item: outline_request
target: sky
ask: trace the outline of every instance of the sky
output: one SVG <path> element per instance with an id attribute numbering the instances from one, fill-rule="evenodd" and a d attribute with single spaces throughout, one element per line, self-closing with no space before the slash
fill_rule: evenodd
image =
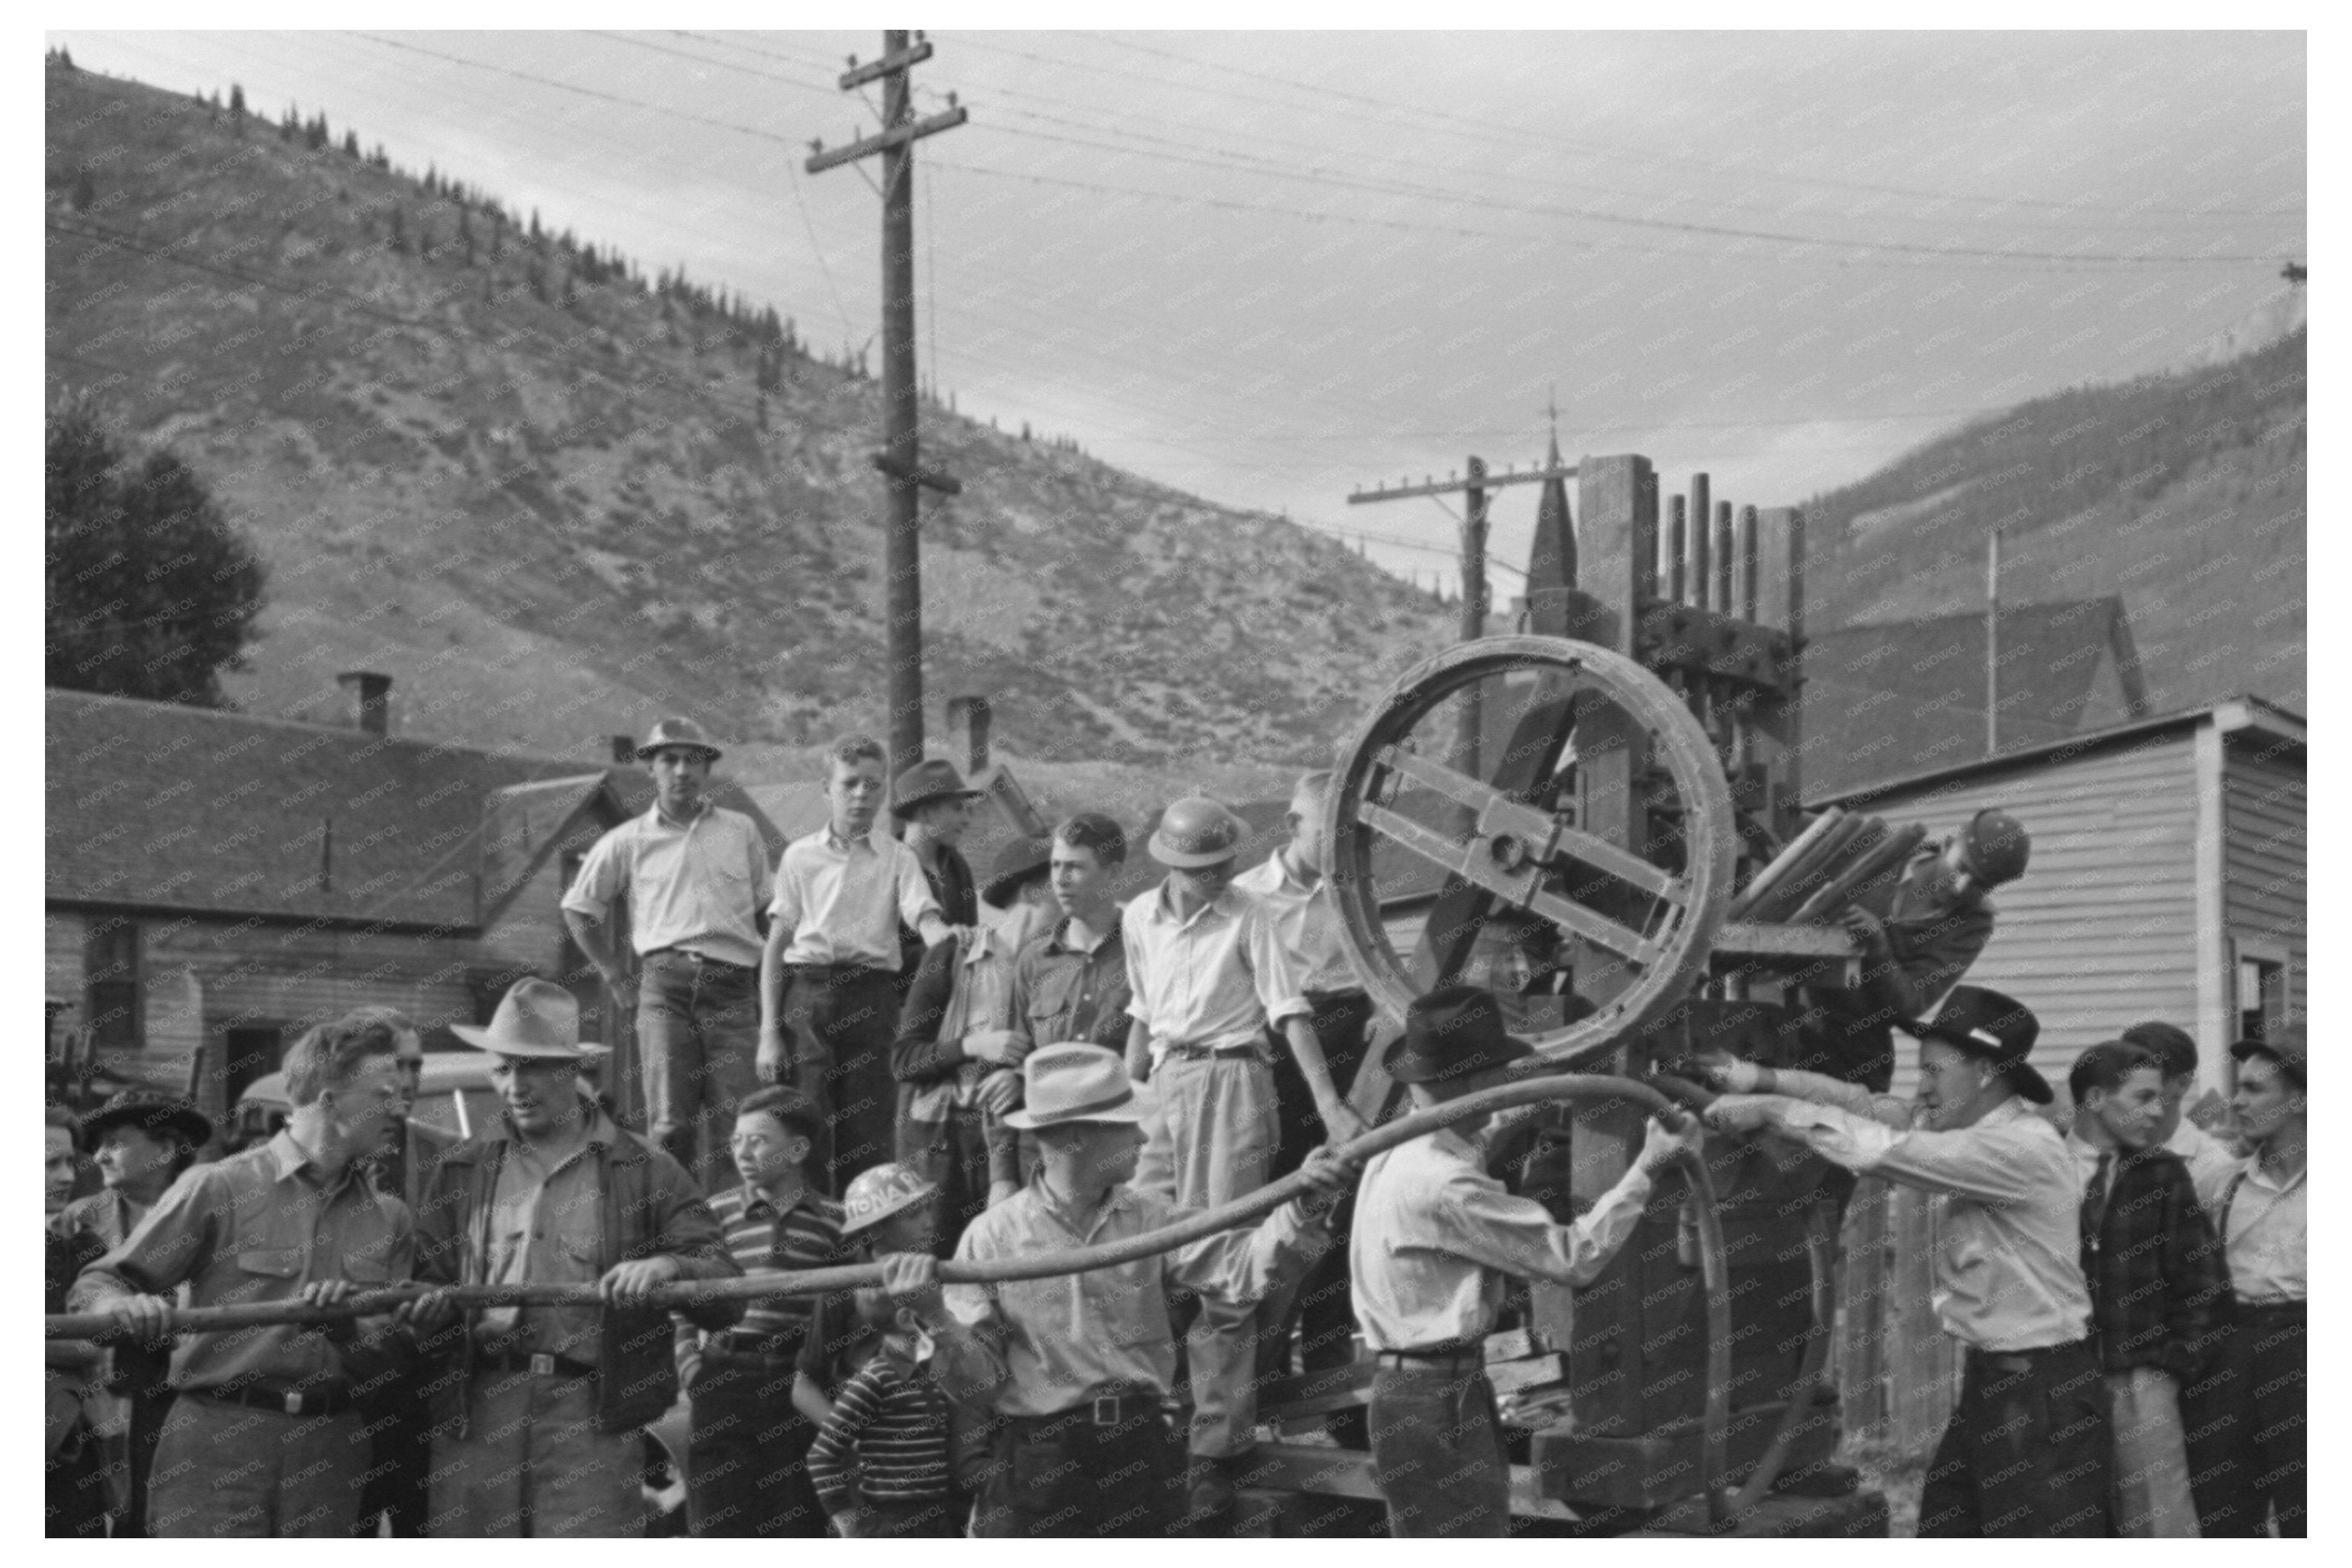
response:
<path id="1" fill-rule="evenodd" d="M 1348 505 L 1359 487 L 1540 458 L 1554 406 L 1564 454 L 1644 453 L 1674 491 L 1705 470 L 1719 500 L 1785 505 L 1859 478 L 1934 434 L 2043 392 L 2165 369 L 2276 294 L 2282 261 L 2306 255 L 2307 47 L 2300 32 L 1985 33 L 937 32 L 915 79 L 918 112 L 965 106 L 970 122 L 917 146 L 918 358 L 962 413 L 1073 438 L 1103 459 L 1225 504 L 1272 510 L 1355 542 L 1392 571 L 1451 584 L 1455 522 L 1437 500 Z M 429 164 L 561 229 L 776 307 L 815 345 L 863 347 L 877 331 L 879 203 L 866 167 L 803 172 L 811 140 L 835 146 L 878 126 L 879 89 L 839 90 L 847 58 L 880 53 L 877 32 L 107 32 L 50 30 L 79 64 L 179 91 L 243 89 L 257 112 L 319 111 L 417 174 Z M 1515 594 L 1533 529 L 1535 486 L 1498 490 L 1492 512 L 1497 595 Z"/>

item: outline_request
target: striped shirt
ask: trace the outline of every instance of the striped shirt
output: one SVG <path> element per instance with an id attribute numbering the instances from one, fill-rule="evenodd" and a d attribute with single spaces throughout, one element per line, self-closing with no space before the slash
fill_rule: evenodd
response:
<path id="1" fill-rule="evenodd" d="M 950 1404 L 923 1367 L 910 1364 L 887 1344 L 846 1382 L 806 1457 L 807 1473 L 826 1511 L 835 1514 L 855 1502 L 905 1505 L 941 1500 L 949 1491 Z"/>
<path id="2" fill-rule="evenodd" d="M 847 1260 L 841 1241 L 843 1212 L 839 1205 L 810 1189 L 782 1213 L 764 1194 L 746 1185 L 716 1193 L 708 1202 L 724 1232 L 730 1250 L 742 1271 L 809 1269 Z M 740 1323 L 728 1333 L 732 1341 L 783 1341 L 772 1353 L 795 1356 L 811 1321 L 815 1300 L 803 1297 L 770 1299 L 751 1302 Z M 678 1315 L 678 1346 L 681 1357 L 700 1349 L 702 1333 Z"/>

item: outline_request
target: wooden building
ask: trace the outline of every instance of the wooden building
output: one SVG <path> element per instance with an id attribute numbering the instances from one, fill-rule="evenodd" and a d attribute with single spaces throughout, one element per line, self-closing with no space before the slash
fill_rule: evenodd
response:
<path id="1" fill-rule="evenodd" d="M 385 678 L 357 676 L 357 722 L 330 726 L 59 690 L 46 694 L 45 968 L 48 993 L 71 1004 L 62 1023 L 80 1039 L 79 1059 L 131 1079 L 191 1092 L 217 1121 L 248 1082 L 277 1067 L 283 1047 L 312 1023 L 367 1003 L 400 1007 L 425 1026 L 428 1048 L 456 1045 L 447 1024 L 485 1022 L 508 985 L 526 973 L 557 979 L 580 995 L 590 1030 L 618 1051 L 606 1085 L 626 1114 L 637 1090 L 627 1020 L 608 1017 L 601 985 L 563 928 L 558 902 L 581 858 L 602 832 L 652 805 L 644 767 L 495 752 L 385 733 Z M 718 802 L 752 816 L 778 854 L 782 841 L 740 789 L 720 783 Z"/>
<path id="2" fill-rule="evenodd" d="M 2199 710 L 2129 722 L 1845 792 L 1810 795 L 1810 807 L 1842 805 L 1945 833 L 1989 805 L 2016 812 L 2034 834 L 2029 873 L 1996 894 L 1997 931 L 1969 977 L 2025 1001 L 2042 1023 L 2035 1064 L 2060 1087 L 2076 1053 L 2136 1022 L 2157 1017 L 2187 1027 L 2199 1042 L 2204 1083 L 2226 1089 L 2228 1044 L 2305 1014 L 2307 982 L 2305 727 L 2303 719 L 2256 697 L 2242 697 Z M 1907 1051 L 1898 1058 L 1897 1092 L 1906 1092 L 1916 1062 Z"/>

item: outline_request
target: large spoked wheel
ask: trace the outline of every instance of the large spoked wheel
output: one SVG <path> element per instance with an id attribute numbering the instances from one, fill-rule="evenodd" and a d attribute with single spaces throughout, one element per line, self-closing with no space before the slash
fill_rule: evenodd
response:
<path id="1" fill-rule="evenodd" d="M 1548 1058 L 1574 1058 L 1655 1022 L 1699 980 L 1732 889 L 1737 838 L 1729 791 L 1707 735 L 1676 693 L 1633 660 L 1595 645 L 1559 638 L 1515 635 L 1461 645 L 1418 665 L 1389 689 L 1350 742 L 1328 801 L 1324 827 L 1337 904 L 1370 995 L 1391 1019 L 1438 980 L 1461 973 L 1478 928 L 1507 906 L 1541 918 L 1570 940 L 1579 990 L 1598 1005 L 1595 1015 L 1534 1038 Z M 1417 952 L 1400 955 L 1390 937 L 1390 910 L 1426 910 Z M 1486 708 L 1483 768 L 1465 755 L 1460 741 L 1462 708 L 1475 700 Z M 1589 820 L 1576 820 L 1580 793 Z"/>

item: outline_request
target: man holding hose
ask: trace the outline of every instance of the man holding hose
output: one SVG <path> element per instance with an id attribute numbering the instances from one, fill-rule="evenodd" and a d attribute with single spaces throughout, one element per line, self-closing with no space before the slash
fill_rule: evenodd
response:
<path id="1" fill-rule="evenodd" d="M 1354 1308 L 1367 1344 L 1377 1355 L 1370 1416 L 1374 1466 L 1394 1537 L 1501 1537 L 1507 1533 L 1509 1477 L 1494 1394 L 1484 1370 L 1482 1342 L 1495 1326 L 1508 1275 L 1577 1286 L 1590 1284 L 1628 1240 L 1649 1198 L 1654 1174 L 1699 1145 L 1700 1130 L 1694 1119 L 1676 1133 L 1654 1121 L 1627 1173 L 1583 1217 L 1563 1226 L 1535 1199 L 1513 1196 L 1483 1170 L 1476 1139 L 1486 1119 L 1473 1117 L 1372 1157 L 1361 1180 L 1350 1247 Z M 1385 1058 L 1393 1079 L 1408 1086 L 1415 1112 L 1498 1086 L 1513 1079 L 1512 1064 L 1535 1055 L 1532 1046 L 1506 1033 L 1496 999 L 1488 991 L 1458 984 L 1435 990 L 1409 1007 L 1404 1033 Z"/>

